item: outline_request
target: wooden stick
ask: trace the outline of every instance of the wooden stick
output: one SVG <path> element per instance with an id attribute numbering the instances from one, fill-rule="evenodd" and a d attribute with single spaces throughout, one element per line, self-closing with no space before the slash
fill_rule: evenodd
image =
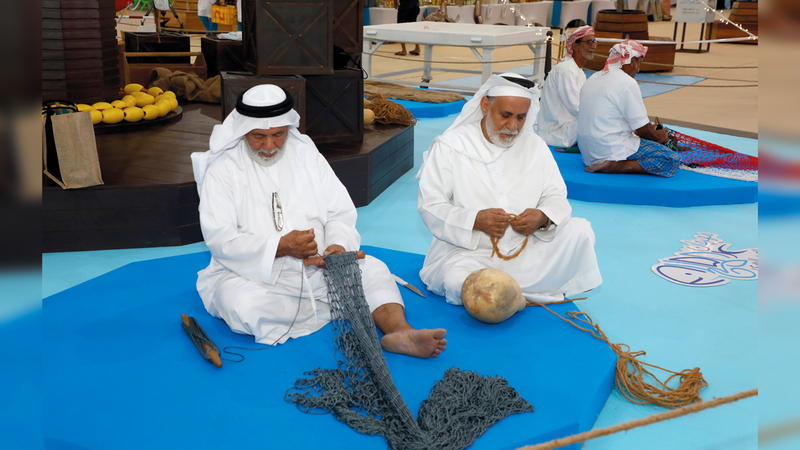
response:
<path id="1" fill-rule="evenodd" d="M 534 445 L 521 447 L 516 450 L 550 450 L 582 442 L 633 428 L 647 425 L 701 411 L 745 398 L 757 395 L 759 390 L 757 388 L 715 399 L 707 402 L 691 404 L 680 408 L 604 428 L 589 431 L 565 437 Z"/>

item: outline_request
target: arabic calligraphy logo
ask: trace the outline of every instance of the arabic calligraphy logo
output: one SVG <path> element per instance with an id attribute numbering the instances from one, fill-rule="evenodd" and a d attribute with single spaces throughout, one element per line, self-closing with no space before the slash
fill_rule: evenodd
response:
<path id="1" fill-rule="evenodd" d="M 686 286 L 700 287 L 717 286 L 727 284 L 733 279 L 740 280 L 758 280 L 758 248 L 752 248 L 733 251 L 729 249 L 731 244 L 725 243 L 714 233 L 697 233 L 691 241 L 681 240 L 684 245 L 674 256 L 661 259 L 651 268 L 657 275 L 669 281 Z"/>

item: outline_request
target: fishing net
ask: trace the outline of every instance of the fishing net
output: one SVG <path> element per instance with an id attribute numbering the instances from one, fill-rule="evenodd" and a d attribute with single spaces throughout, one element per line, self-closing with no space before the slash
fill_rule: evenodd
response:
<path id="1" fill-rule="evenodd" d="M 757 180 L 758 166 L 758 157 L 746 155 L 669 129 L 669 139 L 667 146 L 681 153 L 681 168 L 723 177 L 747 180 Z"/>
<path id="2" fill-rule="evenodd" d="M 510 414 L 533 411 L 533 407 L 500 377 L 485 377 L 473 372 L 450 368 L 434 386 L 429 397 L 422 404 L 416 421 L 393 382 L 386 363 L 371 314 L 364 296 L 359 269 L 355 253 L 342 253 L 325 256 L 326 274 L 334 331 L 336 369 L 316 369 L 305 373 L 309 378 L 299 378 L 286 394 L 285 399 L 296 404 L 301 411 L 308 413 L 330 413 L 359 433 L 383 436 L 390 449 L 463 449 L 469 446 L 492 425 Z"/>

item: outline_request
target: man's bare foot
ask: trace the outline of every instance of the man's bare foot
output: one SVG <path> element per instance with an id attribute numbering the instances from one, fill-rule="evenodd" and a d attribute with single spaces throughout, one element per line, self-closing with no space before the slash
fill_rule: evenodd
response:
<path id="1" fill-rule="evenodd" d="M 586 167 L 584 171 L 592 173 L 607 173 L 630 174 L 648 174 L 642 167 L 638 160 L 623 160 L 621 161 L 605 161 Z"/>
<path id="2" fill-rule="evenodd" d="M 609 170 L 613 163 L 612 161 L 605 161 L 586 167 L 584 171 L 591 173 L 603 173 Z"/>
<path id="3" fill-rule="evenodd" d="M 406 56 L 407 53 L 404 51 L 399 51 L 395 53 L 395 55 L 400 56 Z"/>
<path id="4" fill-rule="evenodd" d="M 412 328 L 408 328 L 385 335 L 381 340 L 381 344 L 384 350 L 389 352 L 403 354 L 420 358 L 425 358 L 438 357 L 441 352 L 445 350 L 447 342 L 445 338 L 446 330 L 440 328 L 434 329 L 425 329 L 417 330 Z"/>

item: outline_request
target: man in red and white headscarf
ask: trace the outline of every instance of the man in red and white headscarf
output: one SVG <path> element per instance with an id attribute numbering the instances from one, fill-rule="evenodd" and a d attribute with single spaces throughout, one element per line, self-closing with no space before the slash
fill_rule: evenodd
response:
<path id="1" fill-rule="evenodd" d="M 286 90 L 274 85 L 260 85 L 249 89 L 240 95 L 233 110 L 221 125 L 215 126 L 210 138 L 209 151 L 192 153 L 191 158 L 200 197 L 199 216 L 202 233 L 211 254 L 210 265 L 198 273 L 197 290 L 208 313 L 222 320 L 236 333 L 253 335 L 258 343 L 273 345 L 313 333 L 331 321 L 331 308 L 322 269 L 315 266 L 305 267 L 303 259 L 320 253 L 324 255 L 358 250 L 361 238 L 355 227 L 357 212 L 347 191 L 309 137 L 298 131 L 300 116 L 293 108 L 294 102 Z M 387 265 L 368 255 L 358 263 L 362 274 L 364 294 L 375 323 L 384 334 L 380 342 L 386 351 L 424 358 L 436 357 L 446 348 L 445 329 L 414 329 L 407 323 L 401 295 Z"/>
<path id="2" fill-rule="evenodd" d="M 542 93 L 537 132 L 548 145 L 559 147 L 570 147 L 575 145 L 577 140 L 577 119 L 579 108 L 580 91 L 586 81 L 586 76 L 582 69 L 588 60 L 593 59 L 597 43 L 593 28 L 587 25 L 576 29 L 569 36 L 566 42 L 564 56 L 556 66 L 549 73 L 544 84 Z"/>
<path id="3" fill-rule="evenodd" d="M 578 118 L 578 144 L 587 172 L 612 173 L 636 173 L 672 177 L 681 163 L 679 154 L 665 146 L 668 141 L 667 129 L 657 129 L 649 120 L 640 89 L 634 78 L 647 51 L 646 47 L 633 40 L 626 40 L 613 46 L 603 70 L 590 77 L 581 90 L 580 99 L 581 108 Z"/>

